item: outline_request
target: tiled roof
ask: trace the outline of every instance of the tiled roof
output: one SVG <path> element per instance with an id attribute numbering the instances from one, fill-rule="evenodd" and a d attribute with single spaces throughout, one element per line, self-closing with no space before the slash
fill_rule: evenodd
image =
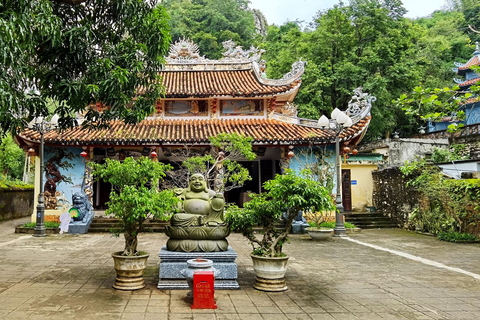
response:
<path id="1" fill-rule="evenodd" d="M 97 130 L 78 127 L 60 132 L 51 131 L 43 135 L 46 145 L 83 146 L 140 145 L 178 145 L 193 144 L 204 145 L 209 143 L 208 138 L 223 133 L 236 132 L 254 138 L 254 144 L 261 145 L 284 144 L 301 144 L 313 141 L 324 144 L 333 143 L 335 138 L 332 132 L 322 129 L 302 126 L 270 119 L 228 119 L 206 120 L 169 120 L 154 119 L 143 121 L 136 125 L 129 125 L 119 121 L 112 122 L 110 128 Z M 370 116 L 342 132 L 340 136 L 343 140 L 349 140 L 360 135 L 369 124 Z M 27 142 L 39 143 L 40 134 L 30 129 L 26 129 L 16 137 Z"/>
<path id="2" fill-rule="evenodd" d="M 162 82 L 165 87 L 166 98 L 211 97 L 227 96 L 242 97 L 267 96 L 279 94 L 287 92 L 299 87 L 301 80 L 299 79 L 293 80 L 282 85 L 278 85 L 264 84 L 260 82 L 252 69 L 247 70 L 239 70 L 217 71 L 206 70 L 198 71 L 193 70 L 183 71 L 163 71 L 159 73 L 163 80 Z M 141 87 L 138 93 L 143 91 Z"/>
<path id="3" fill-rule="evenodd" d="M 466 100 L 466 101 L 462 103 L 462 105 L 466 105 L 478 102 L 480 101 L 480 97 L 472 97 L 474 98 L 470 98 Z"/>
<path id="4" fill-rule="evenodd" d="M 480 79 L 480 78 L 476 78 L 474 79 L 468 80 L 458 84 L 459 87 L 465 87 L 473 85 L 477 83 Z"/>
<path id="5" fill-rule="evenodd" d="M 480 64 L 479 55 L 478 57 L 477 55 L 472 58 L 464 65 L 458 68 L 460 70 L 466 70 L 470 68 L 470 67 L 474 65 L 478 65 Z"/>

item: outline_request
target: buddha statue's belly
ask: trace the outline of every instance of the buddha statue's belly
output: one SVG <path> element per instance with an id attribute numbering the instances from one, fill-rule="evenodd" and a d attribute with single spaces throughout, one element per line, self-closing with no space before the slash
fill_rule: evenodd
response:
<path id="1" fill-rule="evenodd" d="M 184 210 L 186 213 L 197 214 L 205 215 L 209 214 L 210 210 L 210 206 L 209 201 L 198 199 L 188 199 L 184 201 Z"/>

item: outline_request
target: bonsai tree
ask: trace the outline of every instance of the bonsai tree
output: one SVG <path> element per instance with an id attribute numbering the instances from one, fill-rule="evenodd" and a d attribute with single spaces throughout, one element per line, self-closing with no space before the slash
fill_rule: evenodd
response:
<path id="1" fill-rule="evenodd" d="M 333 210 L 334 207 L 328 190 L 322 186 L 320 182 L 313 180 L 309 171 L 304 171 L 298 176 L 293 170 L 287 169 L 283 175 L 276 175 L 275 178 L 264 183 L 264 188 L 267 192 L 260 194 L 251 194 L 252 200 L 246 203 L 244 210 L 231 205 L 227 210 L 226 215 L 226 220 L 234 231 L 241 232 L 249 241 L 252 246 L 254 255 L 269 257 L 275 257 L 284 256 L 282 249 L 283 245 L 286 241 L 291 228 L 292 223 L 300 210 L 307 211 L 314 211 Z M 285 230 L 278 230 L 275 226 L 281 219 L 284 212 L 286 213 Z M 253 227 L 259 225 L 262 229 L 262 236 L 258 237 L 254 234 Z"/>
<path id="2" fill-rule="evenodd" d="M 198 150 L 185 146 L 180 150 L 176 150 L 175 155 L 178 160 L 178 170 L 168 172 L 168 176 L 177 187 L 183 188 L 187 187 L 189 179 L 192 174 L 199 173 L 206 177 L 209 188 L 219 193 L 223 193 L 236 188 L 241 188 L 246 181 L 252 180 L 248 170 L 236 161 L 244 159 L 252 161 L 257 157 L 252 148 L 253 138 L 244 136 L 236 133 L 221 133 L 208 139 L 212 145 L 211 154 L 203 155 L 199 155 Z"/>
<path id="3" fill-rule="evenodd" d="M 318 211 L 316 212 L 312 212 L 307 215 L 307 219 L 309 219 L 309 226 L 312 228 L 322 229 L 322 223 L 328 222 L 329 215 L 328 212 L 324 211 Z M 332 228 L 327 228 L 330 229 Z"/>
<path id="4" fill-rule="evenodd" d="M 108 204 L 107 214 L 112 214 L 120 220 L 118 228 L 111 231 L 117 236 L 123 232 L 125 239 L 125 247 L 121 255 L 127 256 L 138 255 L 137 247 L 138 241 L 137 239 L 138 233 L 143 231 L 143 223 L 148 219 L 152 218 L 166 220 L 170 218 L 176 207 L 178 199 L 175 196 L 173 190 L 168 190 L 158 191 L 159 181 L 165 177 L 165 172 L 171 169 L 171 167 L 162 163 L 153 161 L 147 158 L 141 158 L 137 160 L 130 157 L 121 162 L 117 160 L 107 159 L 105 164 L 91 164 L 93 168 L 93 175 L 98 179 L 102 179 L 111 183 L 113 187 Z"/>

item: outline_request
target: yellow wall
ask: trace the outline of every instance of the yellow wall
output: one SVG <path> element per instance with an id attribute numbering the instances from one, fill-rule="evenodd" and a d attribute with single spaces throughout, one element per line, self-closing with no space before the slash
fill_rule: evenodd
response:
<path id="1" fill-rule="evenodd" d="M 373 186 L 372 171 L 377 170 L 377 165 L 371 164 L 348 164 L 342 163 L 342 169 L 350 169 L 351 176 L 351 180 L 356 181 L 356 185 L 351 185 L 352 205 L 352 211 L 365 211 L 367 206 L 372 206 L 373 204 L 372 198 L 373 192 Z"/>

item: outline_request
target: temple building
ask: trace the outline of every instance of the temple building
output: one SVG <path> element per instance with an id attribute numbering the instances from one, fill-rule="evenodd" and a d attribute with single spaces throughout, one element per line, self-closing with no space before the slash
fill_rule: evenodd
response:
<path id="1" fill-rule="evenodd" d="M 325 146 L 331 151 L 336 139 L 334 131 L 319 127 L 316 120 L 298 118 L 293 101 L 301 85 L 305 62 L 300 60 L 294 63 L 291 70 L 280 79 L 267 79 L 265 72 L 265 61 L 261 59 L 262 50 L 252 48 L 245 50 L 231 41 L 224 42 L 225 53 L 221 60 L 211 60 L 201 56 L 197 46 L 185 38 L 172 45 L 164 67 L 160 74 L 165 88 L 165 97 L 157 102 L 154 113 L 136 125 L 129 125 L 119 120 L 113 121 L 107 129 L 90 130 L 79 127 L 62 131 L 50 131 L 44 135 L 46 150 L 45 161 L 47 168 L 45 178 L 46 191 L 53 191 L 52 198 L 69 200 L 74 192 L 83 191 L 89 196 L 94 208 L 103 209 L 111 189 L 106 183 L 91 181 L 86 163 L 90 161 L 101 162 L 108 158 L 121 160 L 129 156 L 151 156 L 163 162 L 174 162 L 179 151 L 189 148 L 202 155 L 211 152 L 209 137 L 224 133 L 236 133 L 253 138 L 252 147 L 257 156 L 254 161 L 238 160 L 247 169 L 252 177 L 243 187 L 226 192 L 227 202 L 243 203 L 247 191 L 260 193 L 262 184 L 286 167 L 300 167 L 292 155 L 303 148 Z M 354 123 L 340 133 L 341 151 L 346 144 L 353 150 L 365 134 L 370 121 L 371 104 L 362 106 L 354 105 L 346 111 Z M 17 141 L 25 150 L 34 149 L 37 155 L 40 143 L 40 133 L 27 128 L 15 137 Z M 58 201 L 53 201 L 47 208 L 45 220 L 55 220 L 58 215 Z M 35 194 L 39 192 L 39 160 L 37 156 Z M 49 181 L 55 184 L 55 188 L 46 185 Z M 80 114 L 78 121 L 83 122 Z"/>
<path id="2" fill-rule="evenodd" d="M 455 78 L 454 82 L 459 86 L 461 91 L 468 91 L 471 85 L 478 85 L 480 77 L 475 71 L 470 68 L 473 66 L 480 66 L 480 48 L 477 41 L 475 51 L 473 52 L 473 56 L 465 63 L 455 62 L 455 68 L 451 69 L 462 78 Z M 480 123 L 480 103 L 478 97 L 471 97 L 459 108 L 465 112 L 465 120 L 460 122 L 467 126 L 478 124 Z M 447 130 L 448 126 L 452 123 L 453 117 L 449 117 L 440 122 L 428 122 L 428 133 Z"/>

